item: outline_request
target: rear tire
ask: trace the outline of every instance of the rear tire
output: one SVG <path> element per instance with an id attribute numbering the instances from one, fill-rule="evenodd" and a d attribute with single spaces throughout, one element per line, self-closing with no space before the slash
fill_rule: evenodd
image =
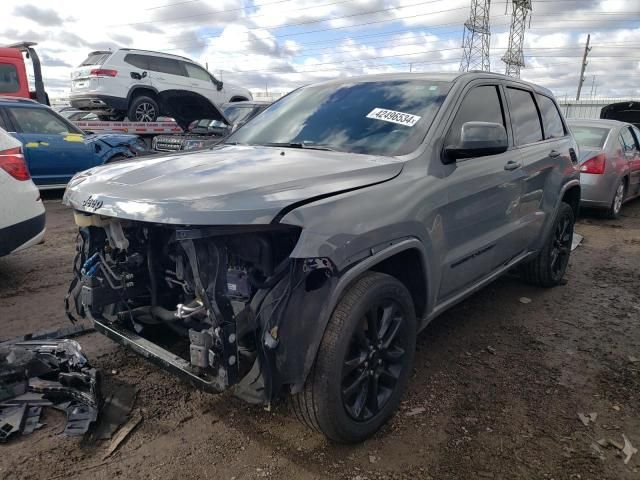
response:
<path id="1" fill-rule="evenodd" d="M 615 219 L 619 218 L 622 206 L 626 192 L 626 182 L 622 178 L 616 188 L 612 202 L 610 206 L 605 213 L 606 218 L 611 219 Z"/>
<path id="2" fill-rule="evenodd" d="M 309 427 L 322 433 L 332 440 L 341 443 L 357 443 L 374 434 L 393 414 L 397 408 L 407 383 L 414 357 L 416 336 L 416 322 L 413 301 L 406 287 L 395 278 L 381 273 L 367 272 L 350 286 L 334 310 L 320 345 L 315 364 L 301 393 L 292 396 L 291 403 L 297 418 Z"/>
<path id="3" fill-rule="evenodd" d="M 153 98 L 143 95 L 132 98 L 129 106 L 127 116 L 130 121 L 141 122 L 155 122 L 159 114 L 159 105 Z"/>
<path id="4" fill-rule="evenodd" d="M 575 220 L 573 210 L 569 204 L 562 201 L 547 240 L 544 246 L 535 259 L 521 267 L 521 275 L 526 282 L 537 286 L 549 288 L 561 284 L 569 261 Z"/>

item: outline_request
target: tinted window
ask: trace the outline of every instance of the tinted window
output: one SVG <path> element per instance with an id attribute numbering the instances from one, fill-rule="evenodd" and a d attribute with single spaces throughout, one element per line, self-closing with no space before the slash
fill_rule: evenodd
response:
<path id="1" fill-rule="evenodd" d="M 15 66 L 11 64 L 0 64 L 0 93 L 13 93 L 18 91 L 20 87 L 19 83 L 17 70 Z"/>
<path id="2" fill-rule="evenodd" d="M 48 109 L 42 108 L 31 108 L 9 107 L 7 109 L 13 117 L 15 122 L 22 133 L 47 134 L 59 134 L 71 132 L 74 133 L 81 133 L 80 130 L 68 124 L 61 118 Z"/>
<path id="3" fill-rule="evenodd" d="M 136 54 L 127 54 L 124 59 L 125 62 L 131 65 L 145 70 L 149 69 L 149 56 Z"/>
<path id="4" fill-rule="evenodd" d="M 199 80 L 204 81 L 211 83 L 211 78 L 208 72 L 198 66 L 186 62 L 182 62 L 186 70 L 188 76 Z"/>
<path id="5" fill-rule="evenodd" d="M 543 120 L 544 130 L 546 139 L 557 138 L 563 137 L 566 134 L 560 114 L 554 101 L 546 96 L 540 95 L 538 97 L 538 104 L 540 108 Z"/>
<path id="6" fill-rule="evenodd" d="M 620 135 L 622 140 L 622 145 L 626 151 L 632 151 L 637 149 L 636 143 L 634 138 L 629 128 L 625 126 L 621 131 Z"/>
<path id="7" fill-rule="evenodd" d="M 539 115 L 531 92 L 513 88 L 507 88 L 510 101 L 510 110 L 513 127 L 515 135 L 515 141 L 516 145 L 525 145 L 543 140 Z"/>
<path id="8" fill-rule="evenodd" d="M 102 65 L 111 54 L 111 52 L 95 52 L 88 55 L 88 57 L 79 65 L 81 66 Z"/>
<path id="9" fill-rule="evenodd" d="M 149 68 L 150 70 L 163 73 L 175 75 L 185 76 L 185 73 L 182 68 L 179 61 L 172 59 L 160 57 L 149 56 L 148 58 L 150 63 Z"/>
<path id="10" fill-rule="evenodd" d="M 634 135 L 636 140 L 636 144 L 640 145 L 640 131 L 637 127 L 633 126 L 632 129 L 632 131 Z"/>
<path id="11" fill-rule="evenodd" d="M 462 126 L 464 123 L 474 121 L 497 123 L 504 125 L 504 119 L 502 107 L 497 86 L 480 86 L 472 89 L 465 97 L 456 115 L 448 135 L 446 145 L 456 145 L 459 143 Z"/>
<path id="12" fill-rule="evenodd" d="M 415 150 L 422 141 L 451 86 L 448 82 L 422 80 L 398 80 L 394 81 L 372 81 L 328 83 L 303 87 L 289 94 L 251 120 L 251 128 L 241 128 L 228 139 L 228 143 L 259 145 L 274 143 L 297 143 L 309 146 L 320 145 L 340 151 L 368 154 L 387 155 L 402 155 Z"/>
<path id="13" fill-rule="evenodd" d="M 611 130 L 607 128 L 580 126 L 572 126 L 571 130 L 577 143 L 580 148 L 591 149 L 602 149 Z"/>

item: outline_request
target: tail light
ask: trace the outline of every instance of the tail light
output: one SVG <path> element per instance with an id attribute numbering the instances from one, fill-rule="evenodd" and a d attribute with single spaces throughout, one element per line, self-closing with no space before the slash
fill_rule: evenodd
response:
<path id="1" fill-rule="evenodd" d="M 0 151 L 0 168 L 17 180 L 21 181 L 25 181 L 31 178 L 29 171 L 25 162 L 21 147 L 18 147 Z"/>
<path id="2" fill-rule="evenodd" d="M 94 69 L 90 70 L 90 76 L 100 76 L 115 77 L 117 74 L 117 70 L 109 69 Z"/>
<path id="3" fill-rule="evenodd" d="M 605 154 L 600 154 L 596 156 L 591 158 L 583 163 L 580 168 L 580 173 L 599 174 L 603 174 L 605 170 L 606 157 Z"/>

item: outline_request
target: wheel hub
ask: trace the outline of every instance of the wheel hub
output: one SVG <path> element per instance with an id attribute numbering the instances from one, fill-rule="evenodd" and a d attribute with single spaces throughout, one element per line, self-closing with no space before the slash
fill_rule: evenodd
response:
<path id="1" fill-rule="evenodd" d="M 355 421 L 367 421 L 379 413 L 391 396 L 402 372 L 405 336 L 401 333 L 405 327 L 404 315 L 397 303 L 391 300 L 383 300 L 380 304 L 373 306 L 367 313 L 353 335 L 348 353 L 344 363 L 342 375 L 342 396 L 345 410 Z"/>

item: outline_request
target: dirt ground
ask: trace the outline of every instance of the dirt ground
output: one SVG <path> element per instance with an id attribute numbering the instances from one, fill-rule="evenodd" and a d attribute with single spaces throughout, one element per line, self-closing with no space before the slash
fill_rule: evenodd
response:
<path id="1" fill-rule="evenodd" d="M 616 448 L 602 448 L 594 442 L 609 438 L 622 444 L 624 435 L 640 449 L 640 347 L 640 200 L 625 206 L 620 221 L 608 221 L 586 215 L 576 227 L 586 240 L 573 254 L 566 285 L 550 290 L 529 287 L 515 278 L 503 278 L 437 319 L 420 335 L 413 377 L 400 411 L 376 436 L 363 444 L 349 447 L 332 444 L 299 424 L 284 404 L 270 412 L 245 404 L 228 394 L 213 396 L 199 392 L 96 333 L 79 338 L 91 362 L 106 374 L 106 387 L 115 380 L 135 385 L 139 390 L 135 408 L 143 414 L 143 420 L 112 458 L 102 459 L 109 444 L 59 436 L 64 419 L 60 413 L 48 411 L 44 417 L 47 427 L 0 447 L 0 479 L 64 478 L 83 479 L 191 478 L 232 479 L 265 478 L 370 480 L 375 479 L 640 479 L 640 452 L 626 466 Z M 0 260 L 0 339 L 67 324 L 61 303 L 70 279 L 75 231 L 70 213 L 54 198 L 47 201 L 48 223 L 46 243 Z M 597 420 L 586 427 L 578 418 L 578 413 L 597 413 Z M 529 297 L 531 303 L 521 303 L 521 297 Z"/>

